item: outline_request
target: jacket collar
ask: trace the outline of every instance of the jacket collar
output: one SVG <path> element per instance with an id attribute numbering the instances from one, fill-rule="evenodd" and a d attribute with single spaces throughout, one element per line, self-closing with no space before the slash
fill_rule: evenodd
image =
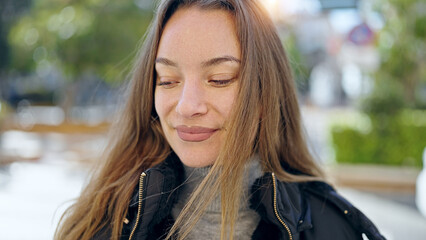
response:
<path id="1" fill-rule="evenodd" d="M 258 178 L 252 186 L 251 191 L 250 207 L 257 212 L 265 222 L 276 226 L 282 233 L 282 235 L 288 235 L 288 231 L 280 220 L 281 219 L 289 229 L 292 235 L 294 240 L 296 240 L 299 232 L 312 227 L 309 206 L 302 196 L 298 183 L 289 183 L 278 181 L 273 177 L 271 173 L 265 173 L 262 177 Z M 147 178 L 145 185 L 145 193 L 143 197 L 145 199 L 155 196 L 161 195 L 160 199 L 148 204 L 150 209 L 157 209 L 156 214 L 147 214 L 144 210 L 142 223 L 148 228 L 160 222 L 168 216 L 179 194 L 179 185 L 183 183 L 184 179 L 184 171 L 183 166 L 176 154 L 172 152 L 163 162 L 145 171 Z M 139 194 L 137 189 L 131 198 L 130 207 L 136 207 L 138 204 Z"/>
<path id="2" fill-rule="evenodd" d="M 288 229 L 295 240 L 298 239 L 299 232 L 307 229 L 312 228 L 311 215 L 309 205 L 300 190 L 298 183 L 289 183 L 276 180 L 272 173 L 266 173 L 261 178 L 257 179 L 255 183 L 252 187 L 251 208 L 257 211 L 264 220 L 277 226 L 281 231 L 283 235 L 288 235 Z"/>

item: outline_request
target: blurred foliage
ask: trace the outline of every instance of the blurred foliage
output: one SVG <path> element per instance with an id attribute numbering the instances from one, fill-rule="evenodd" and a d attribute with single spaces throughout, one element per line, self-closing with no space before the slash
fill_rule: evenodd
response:
<path id="1" fill-rule="evenodd" d="M 308 83 L 309 77 L 309 72 L 310 70 L 306 64 L 305 66 L 306 61 L 305 57 L 301 53 L 297 45 L 297 41 L 296 37 L 292 31 L 288 31 L 286 36 L 282 38 L 282 42 L 285 48 L 290 64 L 292 71 L 293 76 L 297 86 L 298 91 L 303 95 L 307 93 L 309 89 Z M 291 26 L 286 27 L 289 29 Z"/>
<path id="2" fill-rule="evenodd" d="M 2 101 L 0 98 L 0 134 L 4 129 L 4 122 L 6 118 L 12 110 L 11 109 L 5 101 Z"/>
<path id="3" fill-rule="evenodd" d="M 422 167 L 422 154 L 425 147 L 426 125 L 426 111 L 422 110 L 405 110 L 400 112 L 395 118 L 389 118 L 384 115 L 378 115 L 375 119 L 371 119 L 373 128 L 367 131 L 363 131 L 354 127 L 346 126 L 335 126 L 332 131 L 332 135 L 337 161 L 343 163 L 387 164 L 385 165 L 409 166 Z"/>
<path id="4" fill-rule="evenodd" d="M 404 100 L 404 96 L 402 90 L 401 92 L 402 87 L 400 82 L 390 80 L 388 81 L 384 81 L 380 87 L 376 86 L 372 94 L 365 99 L 362 107 L 364 112 L 368 114 L 373 117 L 377 115 L 385 115 L 391 118 L 407 106 Z"/>
<path id="5" fill-rule="evenodd" d="M 382 59 L 380 67 L 374 76 L 375 82 L 375 86 L 371 96 L 366 99 L 364 103 L 364 110 L 368 113 L 373 115 L 378 114 L 388 114 L 392 115 L 404 108 L 426 109 L 426 23 L 426 2 L 419 0 L 379 0 L 378 10 L 383 16 L 386 23 L 379 35 L 378 46 Z"/>
<path id="6" fill-rule="evenodd" d="M 11 109 L 6 102 L 4 102 L 0 100 L 0 129 L 1 127 L 1 121 L 11 110 Z"/>
<path id="7" fill-rule="evenodd" d="M 2 0 L 0 3 L 0 74 L 7 68 L 10 62 L 10 48 L 7 41 L 7 36 L 9 32 L 10 28 L 13 24 L 30 6 L 31 0 Z"/>
<path id="8" fill-rule="evenodd" d="M 366 113 L 370 122 L 368 131 L 361 131 L 352 126 L 335 126 L 332 131 L 333 143 L 335 147 L 337 161 L 348 163 L 368 163 L 413 166 L 420 167 L 422 163 L 422 153 L 426 145 L 426 46 L 425 35 L 426 17 L 426 2 L 418 0 L 379 0 L 378 10 L 383 16 L 385 20 L 385 26 L 379 34 L 378 43 L 378 48 L 381 55 L 381 64 L 374 76 L 375 81 L 373 91 L 363 102 L 362 110 Z"/>
<path id="9" fill-rule="evenodd" d="M 21 72 L 30 72 L 38 68 L 56 67 L 62 70 L 71 80 L 86 72 L 92 72 L 109 82 L 122 80 L 121 74 L 131 61 L 137 48 L 140 39 L 146 30 L 152 17 L 152 11 L 139 8 L 134 1 L 128 0 L 123 1 L 101 0 L 37 0 L 29 10 L 27 14 L 21 17 L 11 28 L 8 38 L 11 49 L 11 67 Z"/>

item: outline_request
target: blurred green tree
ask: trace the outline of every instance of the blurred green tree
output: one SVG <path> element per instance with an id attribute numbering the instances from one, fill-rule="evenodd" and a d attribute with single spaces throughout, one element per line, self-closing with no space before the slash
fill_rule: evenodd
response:
<path id="1" fill-rule="evenodd" d="M 413 166 L 422 167 L 422 152 L 426 145 L 424 138 L 426 131 L 426 17 L 426 2 L 421 0 L 378 0 L 377 10 L 383 15 L 386 24 L 379 34 L 378 45 L 381 56 L 381 63 L 379 69 L 373 76 L 375 80 L 372 93 L 364 100 L 362 108 L 371 122 L 371 129 L 365 133 L 351 127 L 335 127 L 332 134 L 336 152 L 337 162 L 360 163 L 368 163 Z"/>
<path id="2" fill-rule="evenodd" d="M 2 81 L 5 77 L 7 70 L 10 65 L 10 46 L 8 42 L 7 37 L 9 33 L 11 27 L 16 21 L 30 6 L 31 0 L 2 0 L 0 3 L 0 88 L 2 85 Z M 2 96 L 0 90 L 0 101 Z"/>
<path id="3" fill-rule="evenodd" d="M 297 40 L 293 30 L 291 26 L 287 26 L 287 29 L 291 29 L 282 37 L 282 42 L 287 52 L 292 71 L 293 76 L 296 83 L 297 88 L 298 92 L 302 95 L 306 95 L 309 90 L 308 82 L 309 78 L 309 74 L 310 68 L 306 63 L 307 61 L 306 56 L 303 55 L 297 45 Z"/>
<path id="4" fill-rule="evenodd" d="M 70 81 L 76 79 L 82 74 L 88 72 L 94 73 L 110 83 L 123 80 L 123 72 L 132 60 L 139 41 L 147 28 L 152 16 L 152 9 L 144 9 L 135 4 L 141 1 L 125 0 L 120 1 L 102 0 L 36 0 L 26 16 L 21 17 L 11 29 L 8 38 L 11 48 L 11 67 L 21 72 L 30 72 L 37 68 L 46 68 L 53 67 L 60 68 Z"/>
<path id="5" fill-rule="evenodd" d="M 418 0 L 380 0 L 377 8 L 384 18 L 386 23 L 379 35 L 378 46 L 382 59 L 379 70 L 374 74 L 375 84 L 373 92 L 366 100 L 364 104 L 364 110 L 371 115 L 377 115 L 388 114 L 393 115 L 404 108 L 426 109 L 426 10 L 426 2 Z"/>

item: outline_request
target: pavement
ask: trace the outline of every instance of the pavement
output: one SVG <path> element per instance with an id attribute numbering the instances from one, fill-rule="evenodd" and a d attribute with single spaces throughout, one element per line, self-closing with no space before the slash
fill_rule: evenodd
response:
<path id="1" fill-rule="evenodd" d="M 426 239 L 426 217 L 422 216 L 416 208 L 411 205 L 404 204 L 394 200 L 391 198 L 386 198 L 382 197 L 377 194 L 369 193 L 347 188 L 342 189 L 337 190 L 374 222 L 383 235 L 389 240 L 422 240 Z"/>
<path id="2" fill-rule="evenodd" d="M 67 161 L 45 161 L 35 163 L 27 162 L 15 163 L 0 168 L 0 240 L 39 240 L 52 239 L 56 227 L 60 217 L 66 208 L 71 204 L 71 200 L 77 197 L 83 185 L 87 180 L 88 173 L 87 169 Z M 339 188 L 338 191 L 368 216 L 378 227 L 388 240 L 424 240 L 426 235 L 426 219 L 412 206 L 374 194 L 347 188 Z"/>
<path id="3" fill-rule="evenodd" d="M 64 163 L 36 163 L 25 162 L 21 163 L 14 163 L 0 168 L 0 240 L 44 240 L 53 239 L 53 235 L 61 215 L 70 204 L 72 199 L 76 198 L 79 194 L 85 178 L 87 175 L 84 170 L 70 164 Z"/>

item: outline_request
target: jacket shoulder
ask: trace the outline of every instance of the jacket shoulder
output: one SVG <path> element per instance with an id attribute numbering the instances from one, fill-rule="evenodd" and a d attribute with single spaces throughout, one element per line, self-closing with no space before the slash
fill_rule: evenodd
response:
<path id="1" fill-rule="evenodd" d="M 379 232 L 375 225 L 359 210 L 343 197 L 337 193 L 335 189 L 327 183 L 318 181 L 313 181 L 311 182 L 301 183 L 300 186 L 301 192 L 309 203 L 313 228 L 305 232 L 308 240 L 309 235 L 315 234 L 315 236 L 324 236 L 324 238 L 312 238 L 315 239 L 362 239 L 362 234 L 368 237 L 369 240 L 381 240 L 385 239 Z"/>

